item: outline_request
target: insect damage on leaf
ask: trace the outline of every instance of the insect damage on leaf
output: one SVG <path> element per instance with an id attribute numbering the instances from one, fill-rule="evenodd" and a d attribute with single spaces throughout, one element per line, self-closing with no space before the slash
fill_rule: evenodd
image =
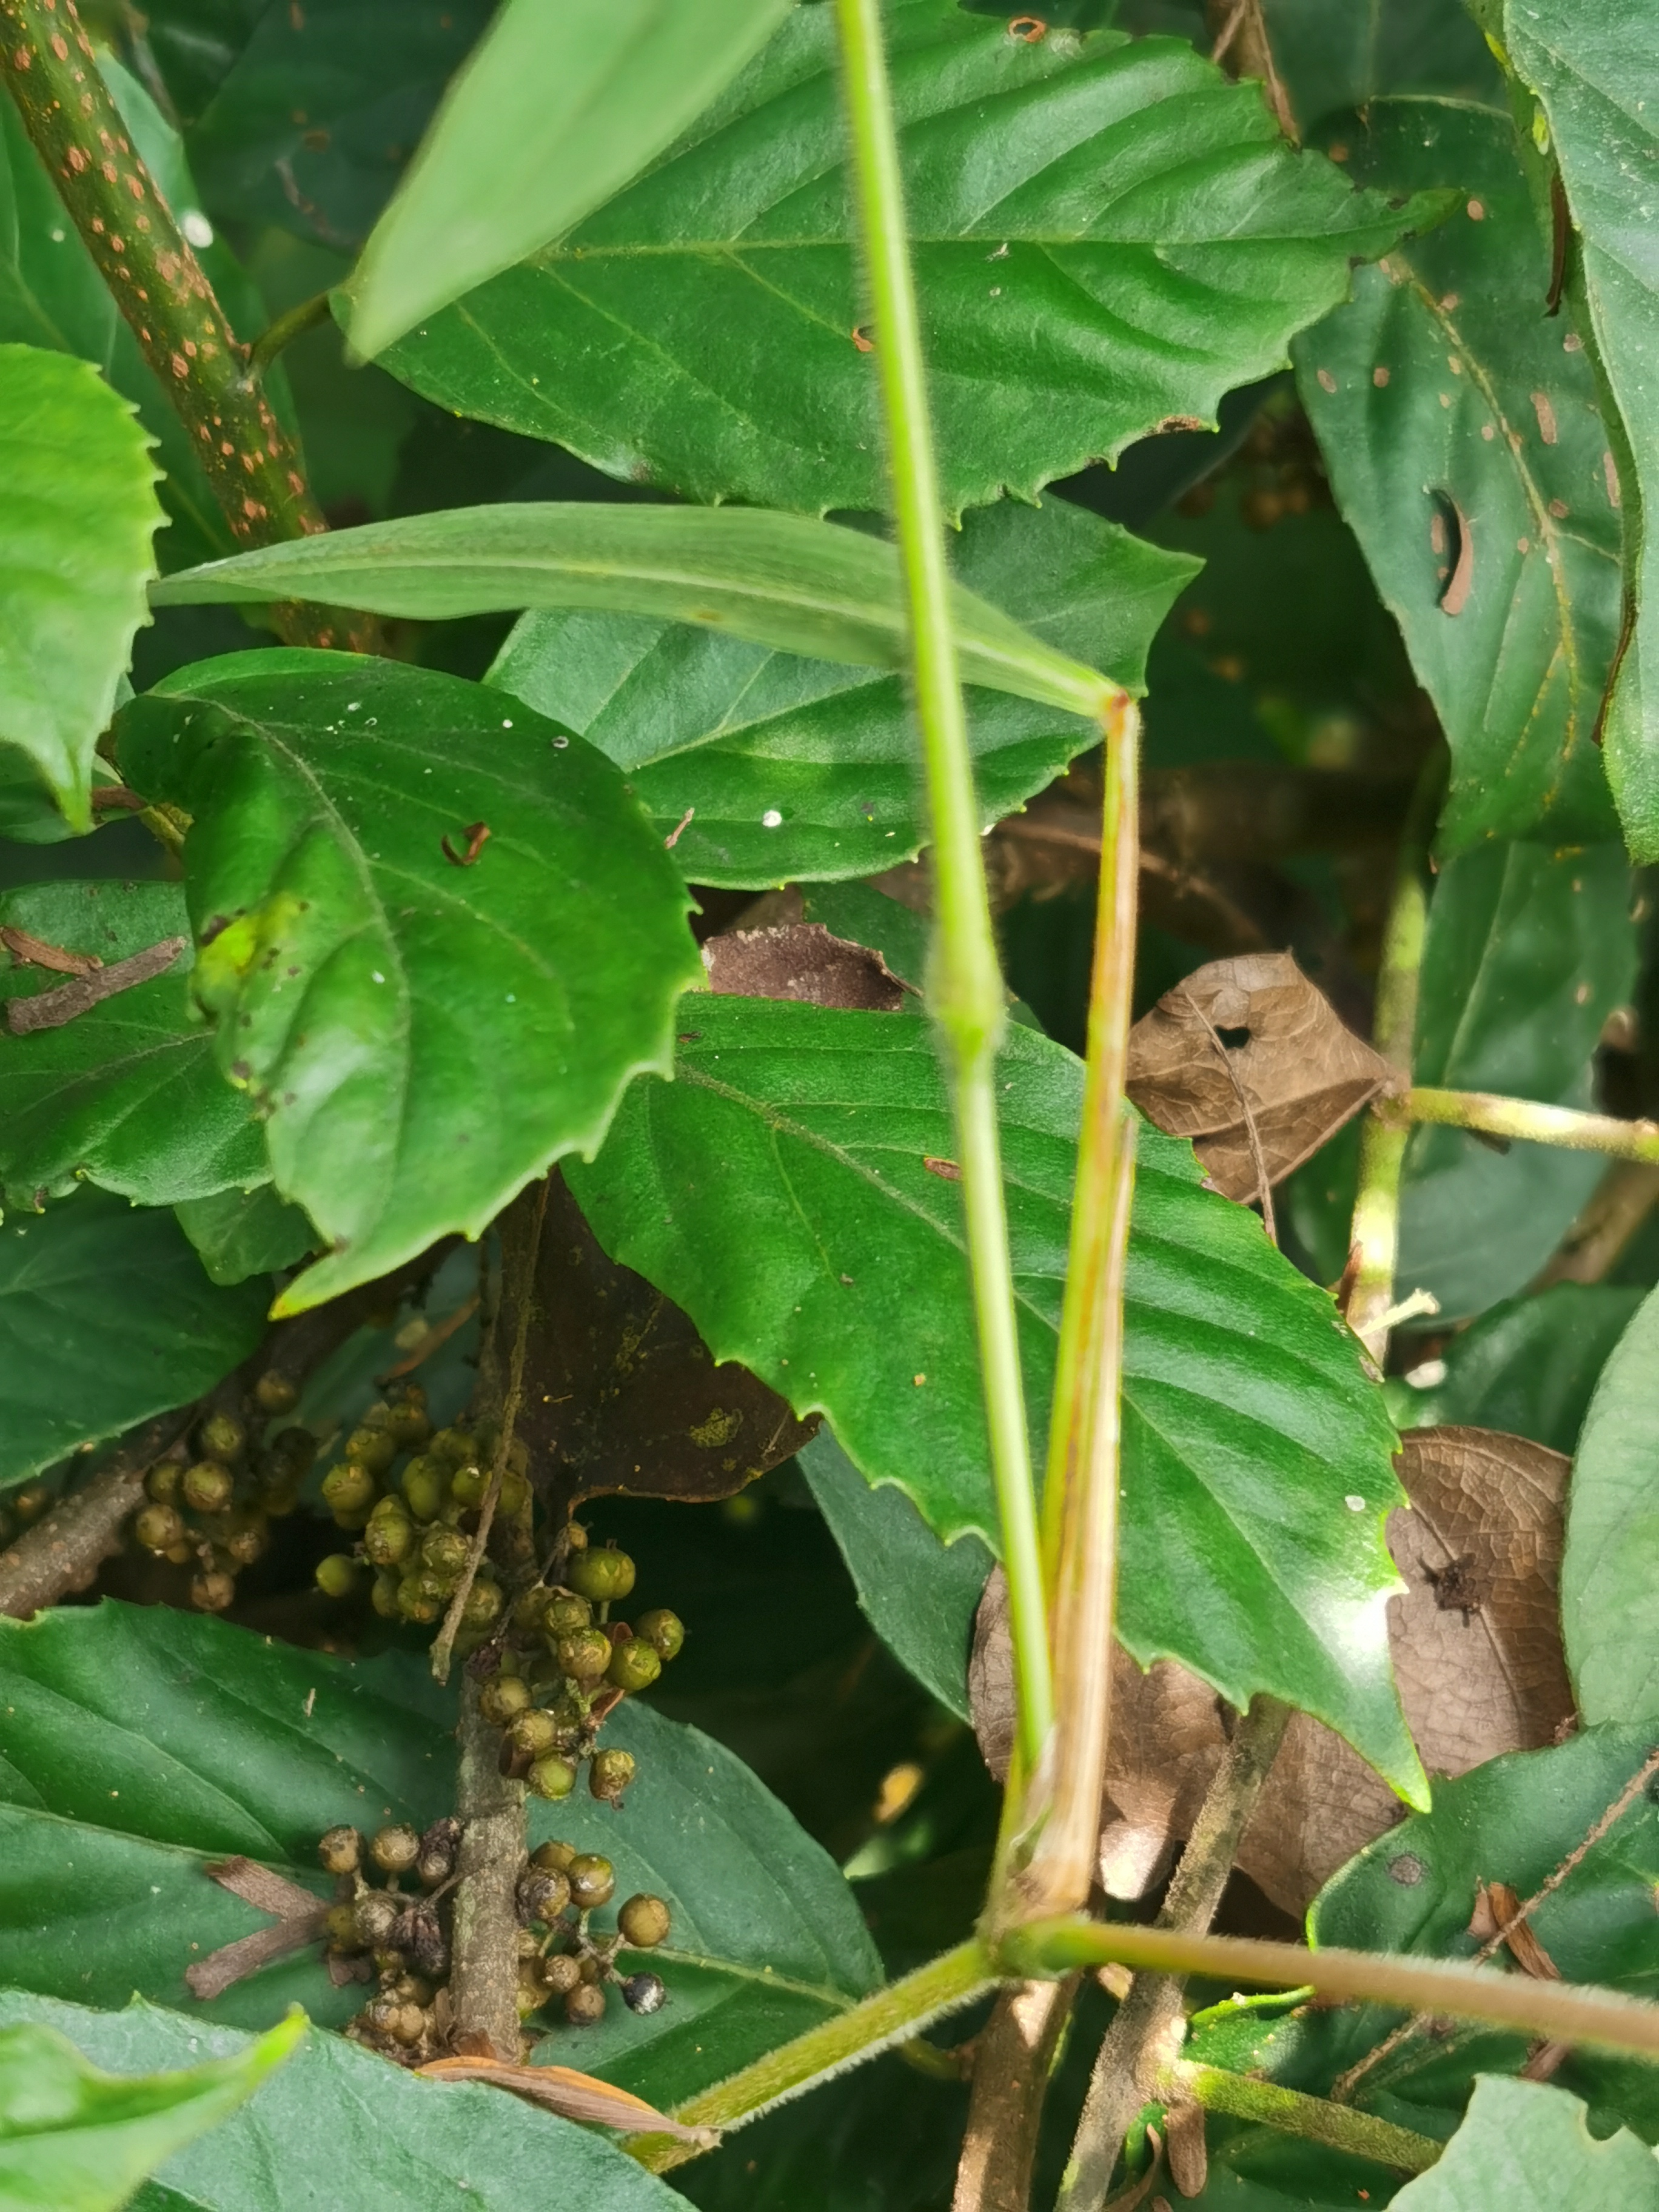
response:
<path id="1" fill-rule="evenodd" d="M 702 950 L 711 991 L 728 995 L 793 1000 L 832 1007 L 893 1012 L 902 1006 L 908 987 L 893 975 L 880 952 L 835 936 L 822 924 L 801 923 L 784 927 L 727 933 L 710 939 Z"/>

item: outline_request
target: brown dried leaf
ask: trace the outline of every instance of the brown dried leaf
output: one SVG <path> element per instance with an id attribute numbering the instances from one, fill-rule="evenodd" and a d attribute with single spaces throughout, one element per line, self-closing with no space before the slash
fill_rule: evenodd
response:
<path id="1" fill-rule="evenodd" d="M 823 924 L 801 922 L 778 927 L 735 931 L 710 939 L 702 949 L 711 991 L 721 994 L 800 1000 L 839 1009 L 896 1012 L 902 1005 L 908 988 L 891 973 L 880 952 L 833 936 Z"/>
<path id="2" fill-rule="evenodd" d="M 422 2075 L 441 2081 L 482 2081 L 492 2083 L 564 2118 L 601 2124 L 623 2132 L 661 2134 L 707 2149 L 720 2140 L 716 2130 L 685 2126 L 631 2094 L 579 2071 L 555 2065 L 528 2065 L 480 2057 L 459 2057 L 435 2059 L 416 2069 Z"/>
<path id="3" fill-rule="evenodd" d="M 185 1982 L 198 1999 L 206 2002 L 276 1960 L 322 1938 L 327 1906 L 315 1894 L 241 1855 L 206 1865 L 203 1870 L 215 1881 L 259 1911 L 277 1916 L 271 1924 L 222 1947 L 185 1969 Z"/>
<path id="4" fill-rule="evenodd" d="M 1469 1428 L 1410 1431 L 1403 1440 L 1398 1471 L 1413 1505 L 1389 1516 L 1388 1542 L 1408 1589 L 1389 1601 L 1390 1647 L 1406 1715 L 1428 1772 L 1453 1778 L 1501 1753 L 1550 1744 L 1573 1710 L 1559 1630 L 1558 1589 L 1568 1460 L 1527 1440 Z M 1219 1702 L 1209 1686 L 1175 1662 L 1160 1662 L 1146 1674 L 1115 1646 L 1102 1844 L 1102 1876 L 1109 1894 L 1134 1898 L 1154 1886 L 1198 1812 L 1224 1741 Z M 1333 1872 L 1402 1814 L 1394 1794 L 1331 1729 L 1301 1713 L 1295 1717 L 1239 1852 L 1239 1864 L 1277 1905 L 1298 1914 Z M 981 1602 L 969 1680 L 981 1747 L 993 1772 L 1004 1773 L 1012 1732 L 1012 1683 L 1001 1570 L 995 1571 Z"/>
<path id="5" fill-rule="evenodd" d="M 1244 1203 L 1261 1195 L 1249 1128 L 1253 1119 L 1270 1183 L 1276 1183 L 1318 1149 L 1346 1121 L 1396 1079 L 1389 1063 L 1345 1026 L 1328 1002 L 1285 953 L 1253 953 L 1206 963 L 1158 1001 L 1130 1032 L 1127 1091 L 1154 1124 L 1174 1136 L 1190 1138 L 1216 1188 Z"/>

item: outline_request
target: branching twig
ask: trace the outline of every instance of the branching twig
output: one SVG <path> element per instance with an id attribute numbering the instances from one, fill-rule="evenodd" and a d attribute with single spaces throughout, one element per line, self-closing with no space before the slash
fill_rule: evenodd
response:
<path id="1" fill-rule="evenodd" d="M 1493 1094 L 1419 1086 L 1395 1098 L 1381 1100 L 1373 1110 L 1386 1121 L 1455 1127 L 1511 1141 L 1522 1140 L 1601 1153 L 1632 1162 L 1659 1164 L 1659 1123 L 1644 1120 L 1629 1120 Z"/>
<path id="2" fill-rule="evenodd" d="M 1203 2106 L 1412 2174 L 1425 2171 L 1440 2159 L 1445 2147 L 1440 2141 L 1370 2115 L 1255 2077 L 1177 2060 L 1169 2067 L 1164 2086 Z"/>
<path id="3" fill-rule="evenodd" d="M 0 1614 L 25 1619 L 91 1582 L 103 1561 L 120 1549 L 124 1524 L 143 1499 L 146 1472 L 186 1432 L 194 1416 L 194 1407 L 163 1415 L 149 1423 L 100 1474 L 62 1499 L 0 1556 Z"/>
<path id="4" fill-rule="evenodd" d="M 6 1006 L 7 1027 L 14 1036 L 64 1026 L 106 1000 L 165 975 L 191 941 L 185 936 L 175 936 L 161 941 L 109 966 L 95 965 L 73 975 L 69 981 L 41 993 L 9 999 Z"/>
<path id="5" fill-rule="evenodd" d="M 1068 1977 L 1064 1981 L 1013 1984 L 1001 1990 L 989 2021 L 975 2041 L 970 2111 L 955 2185 L 952 2212 L 1026 2212 L 1047 2084 L 1060 2037 L 1071 2010 L 1080 1977 Z"/>

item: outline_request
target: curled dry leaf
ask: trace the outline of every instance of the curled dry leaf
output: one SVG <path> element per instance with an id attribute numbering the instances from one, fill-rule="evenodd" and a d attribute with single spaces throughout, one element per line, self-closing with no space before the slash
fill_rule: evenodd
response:
<path id="1" fill-rule="evenodd" d="M 500 2087 L 563 2118 L 600 2124 L 623 2132 L 661 2134 L 708 2150 L 720 2140 L 716 2130 L 685 2126 L 629 2093 L 581 2072 L 556 2065 L 530 2065 L 471 2057 L 434 2059 L 416 2069 L 422 2075 L 440 2081 L 481 2081 Z"/>
<path id="2" fill-rule="evenodd" d="M 1253 953 L 1211 963 L 1194 971 L 1157 1003 L 1131 1030 L 1127 1088 L 1134 1104 L 1166 1133 L 1191 1139 L 1216 1188 L 1244 1203 L 1261 1195 L 1249 1126 L 1253 1119 L 1269 1182 L 1279 1182 L 1395 1079 L 1388 1062 L 1348 1029 L 1288 953 Z"/>
<path id="3" fill-rule="evenodd" d="M 1557 1603 L 1567 1459 L 1528 1440 L 1462 1427 L 1408 1432 L 1398 1468 L 1412 1506 L 1390 1516 L 1388 1542 L 1407 1589 L 1389 1601 L 1390 1647 L 1406 1715 L 1430 1776 L 1455 1777 L 1497 1755 L 1552 1743 L 1574 1711 L 1560 1640 Z M 1212 1690 L 1182 1667 L 1161 1661 L 1145 1674 L 1115 1646 L 1102 1840 L 1102 1880 L 1113 1896 L 1140 1896 L 1160 1879 L 1202 1802 L 1224 1744 L 1223 1711 Z M 1298 1915 L 1331 1874 L 1401 1815 L 1394 1794 L 1331 1729 L 1301 1713 L 1295 1716 L 1239 1853 L 1238 1865 L 1283 1909 Z M 1012 1679 L 1000 1569 L 981 1601 L 969 1685 L 981 1750 L 994 1773 L 1005 1774 L 1012 1728 Z"/>
<path id="4" fill-rule="evenodd" d="M 832 1008 L 894 1012 L 901 1006 L 908 987 L 892 974 L 880 952 L 835 936 L 822 924 L 798 922 L 784 926 L 731 932 L 709 939 L 702 950 L 711 990 L 716 994 L 805 1001 Z"/>

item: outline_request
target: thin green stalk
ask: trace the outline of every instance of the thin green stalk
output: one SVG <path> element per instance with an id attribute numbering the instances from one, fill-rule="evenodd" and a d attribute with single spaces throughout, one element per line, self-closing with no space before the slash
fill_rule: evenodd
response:
<path id="1" fill-rule="evenodd" d="M 1456 1127 L 1508 1139 L 1527 1140 L 1645 1163 L 1659 1163 L 1659 1123 L 1626 1120 L 1497 1095 L 1414 1086 L 1403 1098 L 1384 1104 L 1383 1114 L 1399 1113 L 1405 1121 Z"/>
<path id="2" fill-rule="evenodd" d="M 971 2002 L 994 1985 L 995 1973 L 983 1943 L 975 1938 L 944 1954 L 675 2109 L 673 2117 L 686 2125 L 731 2130 L 774 2106 L 896 2045 L 909 2041 L 928 2023 Z M 641 2135 L 628 2145 L 631 2154 L 654 2172 L 664 2172 L 699 2154 L 696 2147 L 672 2138 Z"/>
<path id="3" fill-rule="evenodd" d="M 1352 2155 L 1415 2174 L 1427 2170 L 1439 2160 L 1445 2147 L 1441 2142 L 1358 2110 L 1285 2088 L 1273 2082 L 1194 2063 L 1177 2061 L 1166 2071 L 1167 2088 L 1211 2110 L 1267 2126 Z"/>
<path id="4" fill-rule="evenodd" d="M 929 983 L 930 1007 L 943 1032 L 952 1077 L 963 1194 L 991 1455 L 1009 1590 L 1019 1734 L 1028 1772 L 1036 1771 L 1053 1723 L 1053 1702 L 1036 1510 L 1020 1368 L 1015 1295 L 1005 1212 L 995 1090 L 996 1057 L 1006 1014 L 983 871 L 979 820 L 950 605 L 950 588 L 895 126 L 878 0 L 836 0 L 858 217 L 873 313 L 876 362 L 886 424 L 896 522 L 930 813 L 937 917 Z"/>

